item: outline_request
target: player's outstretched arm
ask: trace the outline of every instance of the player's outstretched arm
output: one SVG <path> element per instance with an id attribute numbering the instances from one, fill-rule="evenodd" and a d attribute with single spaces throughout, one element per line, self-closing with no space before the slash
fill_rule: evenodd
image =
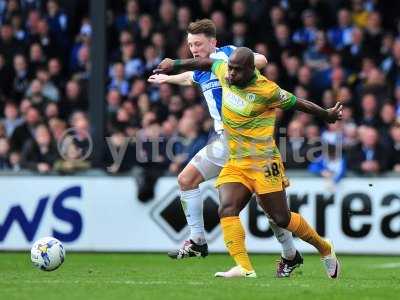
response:
<path id="1" fill-rule="evenodd" d="M 174 75 L 158 74 L 154 74 L 149 77 L 147 81 L 151 83 L 157 84 L 161 84 L 166 83 L 179 85 L 184 86 L 188 86 L 193 85 L 193 72 L 191 71 L 187 71 L 189 72 L 185 72 L 178 74 Z"/>
<path id="2" fill-rule="evenodd" d="M 324 120 L 329 123 L 334 123 L 338 120 L 342 120 L 342 113 L 343 107 L 341 103 L 337 102 L 334 107 L 327 109 L 325 109 L 314 103 L 304 99 L 297 98 L 296 104 L 295 104 L 294 108 L 301 111 L 311 114 L 320 118 Z"/>
<path id="3" fill-rule="evenodd" d="M 211 70 L 214 60 L 207 58 L 180 59 L 174 60 L 167 58 L 163 60 L 153 72 L 154 74 L 160 73 L 167 74 L 175 71 L 184 70 L 188 70 L 192 71 L 197 70 L 202 70 L 207 71 Z"/>
<path id="4" fill-rule="evenodd" d="M 255 67 L 260 70 L 264 68 L 267 64 L 268 62 L 267 58 L 264 55 L 257 53 L 254 54 L 254 59 Z"/>

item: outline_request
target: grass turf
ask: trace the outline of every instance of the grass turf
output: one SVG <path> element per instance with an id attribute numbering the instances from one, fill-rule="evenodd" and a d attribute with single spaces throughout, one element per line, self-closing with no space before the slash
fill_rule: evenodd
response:
<path id="1" fill-rule="evenodd" d="M 258 275 L 257 279 L 213 279 L 213 272 L 224 270 L 233 265 L 228 255 L 212 255 L 205 259 L 193 259 L 181 261 L 174 261 L 162 254 L 113 254 L 67 253 L 65 264 L 53 272 L 43 272 L 31 267 L 29 253 L 10 253 L 2 252 L 0 256 L 0 299 L 97 299 L 164 299 L 208 299 L 294 299 L 298 300 L 307 299 L 400 299 L 400 257 L 366 256 L 342 256 L 343 273 L 341 279 L 337 281 L 331 280 L 326 277 L 318 256 L 305 255 L 305 265 L 292 278 L 280 279 L 274 278 L 275 263 L 276 255 L 252 255 L 252 259 Z"/>

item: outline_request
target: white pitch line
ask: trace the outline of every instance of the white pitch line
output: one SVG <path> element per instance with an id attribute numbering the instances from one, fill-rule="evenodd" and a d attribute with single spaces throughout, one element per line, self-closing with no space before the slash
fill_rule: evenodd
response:
<path id="1" fill-rule="evenodd" d="M 129 285 L 140 285 L 144 286 L 155 285 L 181 285 L 181 282 L 171 281 L 161 281 L 163 280 L 155 281 L 147 281 L 125 280 L 105 280 L 101 282 L 105 284 Z M 55 285 L 64 284 L 98 284 L 100 281 L 88 280 L 51 280 L 45 279 L 47 280 L 24 280 L 18 281 L 27 284 L 57 284 Z M 189 281 L 184 283 L 185 285 L 194 286 L 198 286 L 207 285 L 211 282 L 201 282 Z M 270 287 L 272 284 L 261 282 L 256 282 L 252 282 L 251 286 L 264 287 Z M 215 279 L 216 282 L 221 280 Z"/>
<path id="2" fill-rule="evenodd" d="M 376 269 L 393 269 L 400 268 L 400 262 L 398 263 L 387 263 L 376 265 L 371 266 L 371 268 Z"/>
<path id="3" fill-rule="evenodd" d="M 23 280 L 22 282 L 26 283 L 27 284 L 97 284 L 98 282 L 99 281 L 87 280 Z M 173 282 L 167 281 L 144 281 L 124 280 L 106 280 L 101 282 L 107 284 L 115 284 L 136 285 L 167 285 L 174 284 Z M 192 282 L 188 282 L 184 284 L 193 285 L 197 285 Z"/>
<path id="4" fill-rule="evenodd" d="M 165 281 L 161 280 L 157 281 L 146 281 L 126 280 L 104 280 L 103 283 L 107 284 L 111 284 L 134 285 L 181 285 L 181 282 L 171 281 Z M 45 279 L 47 280 L 21 280 L 20 282 L 27 284 L 98 284 L 98 281 L 90 280 L 51 280 Z M 186 285 L 197 286 L 204 285 L 207 283 L 201 282 L 189 281 L 184 283 Z"/>

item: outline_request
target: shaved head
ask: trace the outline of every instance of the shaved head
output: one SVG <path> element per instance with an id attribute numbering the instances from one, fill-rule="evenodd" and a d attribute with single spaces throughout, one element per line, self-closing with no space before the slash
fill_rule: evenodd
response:
<path id="1" fill-rule="evenodd" d="M 230 60 L 242 65 L 247 66 L 254 69 L 255 65 L 254 64 L 254 54 L 252 50 L 246 47 L 239 47 L 235 49 L 230 58 Z"/>
<path id="2" fill-rule="evenodd" d="M 255 69 L 254 57 L 254 53 L 249 48 L 243 47 L 237 47 L 232 54 L 229 59 L 228 66 L 228 82 L 233 85 L 236 85 L 242 87 L 246 86 L 250 82 L 254 75 Z"/>

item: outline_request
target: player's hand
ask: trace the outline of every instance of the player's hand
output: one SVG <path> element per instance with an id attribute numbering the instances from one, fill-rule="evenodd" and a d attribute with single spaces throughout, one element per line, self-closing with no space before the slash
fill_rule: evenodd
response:
<path id="1" fill-rule="evenodd" d="M 326 119 L 327 122 L 330 123 L 334 123 L 337 121 L 342 119 L 343 109 L 343 107 L 341 103 L 339 102 L 337 102 L 333 108 L 327 109 L 328 115 Z"/>
<path id="2" fill-rule="evenodd" d="M 169 75 L 163 74 L 154 74 L 150 76 L 147 81 L 151 83 L 158 84 L 168 83 Z"/>
<path id="3" fill-rule="evenodd" d="M 169 58 L 165 58 L 157 67 L 154 71 L 153 69 L 153 73 L 157 74 L 158 73 L 162 73 L 166 74 L 172 72 L 173 70 L 174 62 L 175 61 Z"/>

